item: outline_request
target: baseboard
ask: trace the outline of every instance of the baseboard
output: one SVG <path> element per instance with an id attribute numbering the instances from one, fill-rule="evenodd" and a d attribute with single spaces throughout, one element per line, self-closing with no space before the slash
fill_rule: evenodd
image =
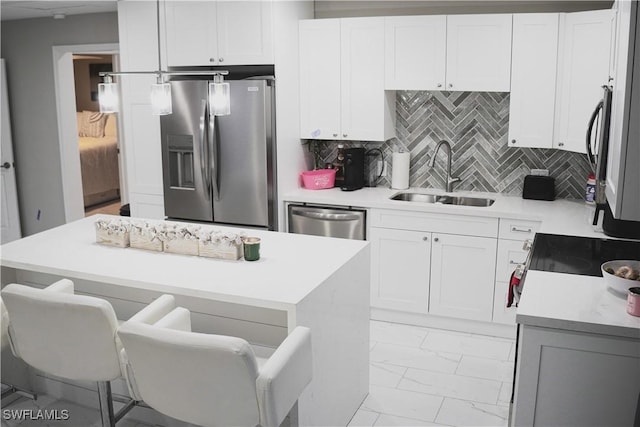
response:
<path id="1" fill-rule="evenodd" d="M 453 318 L 431 315 L 404 312 L 386 309 L 376 308 L 372 307 L 370 319 L 396 323 L 441 329 L 492 336 L 511 339 L 515 339 L 516 331 L 516 325 L 510 325 L 479 321 Z"/>

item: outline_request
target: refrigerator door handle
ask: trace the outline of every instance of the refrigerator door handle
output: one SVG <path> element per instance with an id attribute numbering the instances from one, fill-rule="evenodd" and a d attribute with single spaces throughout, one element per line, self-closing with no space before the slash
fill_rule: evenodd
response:
<path id="1" fill-rule="evenodd" d="M 210 163 L 211 173 L 211 177 L 210 181 L 213 187 L 214 197 L 216 201 L 220 201 L 219 171 L 218 154 L 218 139 L 216 135 L 216 116 L 210 113 L 209 118 L 209 126 L 208 139 L 209 151 L 211 154 Z"/>
<path id="2" fill-rule="evenodd" d="M 201 104 L 202 108 L 199 122 L 200 138 L 199 142 L 200 150 L 200 163 L 202 178 L 205 184 L 206 189 L 205 193 L 208 201 L 210 199 L 211 187 L 210 180 L 208 174 L 209 170 L 207 164 L 207 149 L 205 143 L 205 129 L 206 107 L 207 105 L 206 100 L 202 100 Z"/>
<path id="3" fill-rule="evenodd" d="M 586 138 L 586 151 L 588 158 L 589 162 L 594 173 L 595 173 L 597 158 L 596 160 L 594 152 L 592 149 L 592 134 L 595 123 L 600 112 L 603 109 L 604 103 L 602 99 L 597 105 L 592 114 L 589 121 L 587 129 Z"/>

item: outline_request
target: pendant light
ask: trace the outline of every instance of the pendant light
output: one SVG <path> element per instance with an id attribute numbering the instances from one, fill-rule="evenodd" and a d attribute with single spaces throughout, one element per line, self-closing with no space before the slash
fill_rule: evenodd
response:
<path id="1" fill-rule="evenodd" d="M 117 89 L 117 84 L 113 83 L 111 75 L 104 76 L 104 82 L 99 84 L 98 85 L 98 94 L 99 100 L 100 112 L 105 113 L 113 113 L 118 112 L 119 99 Z"/>
<path id="2" fill-rule="evenodd" d="M 230 114 L 230 84 L 223 82 L 223 76 L 221 72 L 213 75 L 213 82 L 210 82 L 208 86 L 209 103 L 210 109 L 210 114 L 217 116 L 225 116 Z"/>
<path id="3" fill-rule="evenodd" d="M 156 5 L 157 42 L 158 64 L 157 83 L 151 85 L 150 101 L 153 115 L 167 115 L 172 113 L 172 109 L 171 88 L 169 83 L 165 81 L 162 70 L 162 68 L 160 34 L 160 0 L 156 0 Z"/>
<path id="4" fill-rule="evenodd" d="M 151 103 L 152 113 L 155 115 L 167 115 L 172 113 L 172 106 L 171 87 L 169 83 L 164 81 L 164 78 L 162 74 L 158 74 L 157 79 L 157 83 L 151 85 Z"/>
<path id="5" fill-rule="evenodd" d="M 157 77 L 156 83 L 151 85 L 150 100 L 153 115 L 166 115 L 172 113 L 171 85 L 166 78 L 170 76 L 185 76 L 192 75 L 213 76 L 213 81 L 208 84 L 208 96 L 209 110 L 211 115 L 221 116 L 230 114 L 230 84 L 223 81 L 223 75 L 227 75 L 229 71 L 205 71 L 183 72 L 170 72 L 162 70 L 160 35 L 160 0 L 156 0 L 158 71 L 144 71 L 128 72 L 124 71 L 112 72 L 100 72 L 99 75 L 105 80 L 98 85 L 98 89 L 100 112 L 111 113 L 118 111 L 119 100 L 117 84 L 113 82 L 113 77 L 118 75 L 153 74 Z"/>

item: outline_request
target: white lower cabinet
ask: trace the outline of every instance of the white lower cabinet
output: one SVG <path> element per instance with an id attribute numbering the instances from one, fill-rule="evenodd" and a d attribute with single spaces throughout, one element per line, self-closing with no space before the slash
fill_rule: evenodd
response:
<path id="1" fill-rule="evenodd" d="M 375 226 L 389 223 L 392 214 L 399 218 L 403 215 L 400 211 L 377 211 L 372 214 L 372 225 L 369 230 L 369 240 L 371 244 L 371 307 L 408 312 L 474 320 L 492 321 L 497 241 L 497 220 L 493 220 L 496 237 L 483 237 L 459 235 L 436 232 L 390 228 Z M 421 226 L 418 216 L 436 229 L 459 226 L 461 222 L 475 221 L 475 217 L 447 216 L 448 223 L 443 222 L 439 215 L 417 215 L 413 213 L 407 213 L 403 224 Z"/>
<path id="2" fill-rule="evenodd" d="M 429 284 L 431 252 L 431 233 L 371 227 L 369 234 L 369 239 L 371 243 L 371 271 L 371 302 L 373 306 L 424 314 L 428 313 L 429 293 Z"/>
<path id="3" fill-rule="evenodd" d="M 476 320 L 491 321 L 493 308 L 495 272 L 497 239 L 491 238 L 439 234 L 433 234 L 432 247 L 429 307 L 430 314 Z"/>
<path id="4" fill-rule="evenodd" d="M 521 330 L 520 345 L 517 362 L 515 405 L 511 426 L 628 426 L 637 425 L 637 408 L 640 389 L 640 339 L 594 334 L 524 325 Z"/>

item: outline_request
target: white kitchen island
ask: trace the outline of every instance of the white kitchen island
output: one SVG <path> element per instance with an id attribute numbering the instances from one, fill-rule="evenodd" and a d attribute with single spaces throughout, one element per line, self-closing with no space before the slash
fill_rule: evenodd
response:
<path id="1" fill-rule="evenodd" d="M 1 246 L 2 285 L 13 282 L 43 287 L 62 277 L 72 279 L 76 285 L 76 292 L 99 296 L 111 301 L 120 319 L 125 319 L 160 295 L 167 293 L 176 296 L 177 303 L 191 310 L 194 331 L 240 336 L 256 346 L 275 347 L 298 325 L 311 328 L 313 355 L 313 381 L 298 400 L 297 417 L 300 425 L 345 426 L 368 393 L 369 375 L 369 246 L 367 242 L 243 229 L 248 235 L 261 237 L 261 259 L 255 262 L 222 260 L 100 245 L 95 242 L 94 221 L 102 215 L 87 218 L 36 234 Z M 39 377 L 35 387 L 49 393 L 60 388 L 50 385 L 56 380 Z M 242 230 L 216 226 L 215 228 L 236 231 Z M 92 403 L 90 398 L 81 403 Z"/>

